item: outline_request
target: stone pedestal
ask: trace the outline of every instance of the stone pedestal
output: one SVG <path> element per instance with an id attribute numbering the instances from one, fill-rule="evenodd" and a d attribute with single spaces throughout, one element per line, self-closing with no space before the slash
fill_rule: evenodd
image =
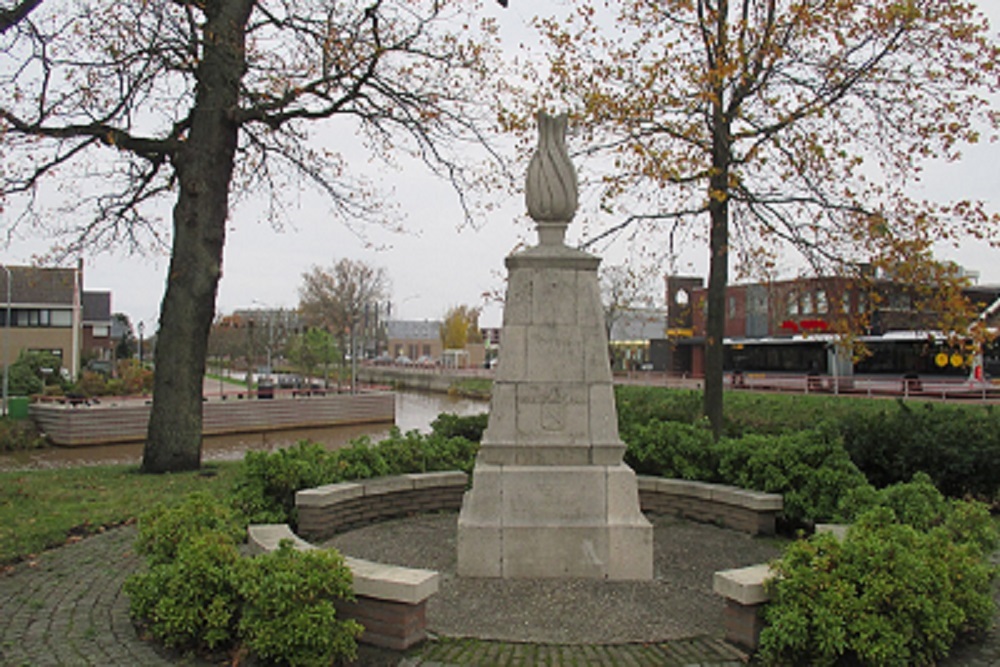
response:
<path id="1" fill-rule="evenodd" d="M 641 515 L 635 473 L 621 461 L 625 446 L 618 436 L 612 381 L 597 274 L 598 258 L 562 245 L 561 239 L 543 239 L 543 244 L 508 258 L 509 282 L 505 305 L 500 359 L 493 388 L 490 417 L 473 474 L 473 487 L 466 493 L 458 524 L 458 574 L 464 576 L 519 578 L 538 577 L 566 577 L 644 580 L 652 578 L 652 525 Z"/>

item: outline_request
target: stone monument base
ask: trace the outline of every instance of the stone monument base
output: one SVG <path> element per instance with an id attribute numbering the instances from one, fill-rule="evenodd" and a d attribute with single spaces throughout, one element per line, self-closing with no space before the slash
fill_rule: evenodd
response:
<path id="1" fill-rule="evenodd" d="M 473 487 L 466 493 L 458 523 L 458 575 L 470 577 L 530 578 L 578 578 L 620 580 L 650 580 L 653 576 L 653 528 L 639 510 L 635 473 L 627 465 L 533 466 L 506 466 L 477 462 L 473 475 Z"/>

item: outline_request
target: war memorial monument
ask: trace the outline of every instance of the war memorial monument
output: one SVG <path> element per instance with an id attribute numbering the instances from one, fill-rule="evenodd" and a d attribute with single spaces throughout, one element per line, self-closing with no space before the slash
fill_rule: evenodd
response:
<path id="1" fill-rule="evenodd" d="M 537 224 L 539 244 L 505 259 L 509 275 L 504 307 L 502 352 L 493 387 L 489 420 L 475 465 L 471 490 L 466 493 L 458 521 L 458 575 L 469 577 L 529 578 L 584 578 L 618 580 L 650 580 L 653 576 L 653 528 L 640 511 L 635 472 L 623 463 L 624 443 L 620 440 L 597 272 L 600 258 L 564 245 L 565 230 L 577 210 L 577 177 L 564 143 L 568 117 L 538 114 L 539 143 L 528 167 L 525 196 L 529 215 Z"/>

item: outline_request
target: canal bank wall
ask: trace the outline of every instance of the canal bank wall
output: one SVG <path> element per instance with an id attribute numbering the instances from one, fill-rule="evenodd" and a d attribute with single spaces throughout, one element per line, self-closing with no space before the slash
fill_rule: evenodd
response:
<path id="1" fill-rule="evenodd" d="M 336 394 L 320 396 L 282 397 L 264 400 L 254 398 L 208 401 L 203 404 L 203 435 L 214 435 L 272 431 L 378 423 L 392 423 L 395 419 L 395 396 L 390 392 L 367 392 L 355 394 Z M 29 415 L 52 444 L 71 447 L 89 445 L 139 442 L 145 439 L 151 407 L 149 402 L 124 399 L 120 403 L 110 402 L 97 404 L 35 403 L 30 406 Z"/>
<path id="2" fill-rule="evenodd" d="M 378 367 L 369 366 L 358 369 L 357 374 L 359 381 L 375 385 L 388 385 L 395 389 L 400 389 L 445 394 L 485 400 L 490 398 L 489 388 L 493 380 L 492 372 L 475 370 L 465 371 L 456 370 L 389 367 Z"/>

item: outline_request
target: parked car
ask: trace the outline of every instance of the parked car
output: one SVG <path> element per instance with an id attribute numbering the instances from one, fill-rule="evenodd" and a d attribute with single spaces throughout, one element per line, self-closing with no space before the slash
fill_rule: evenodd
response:
<path id="1" fill-rule="evenodd" d="M 405 355 L 400 355 L 396 357 L 395 362 L 396 365 L 408 366 L 412 365 L 413 361 L 409 357 Z"/>

